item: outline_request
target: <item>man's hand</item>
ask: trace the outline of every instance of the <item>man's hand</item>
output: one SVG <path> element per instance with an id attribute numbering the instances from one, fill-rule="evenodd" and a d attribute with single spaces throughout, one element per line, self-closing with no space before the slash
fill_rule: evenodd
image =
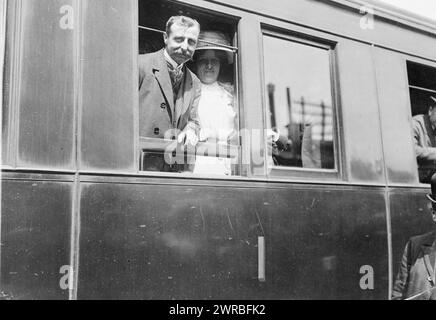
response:
<path id="1" fill-rule="evenodd" d="M 267 141 L 269 141 L 276 142 L 280 137 L 280 133 L 275 131 L 271 129 L 268 129 L 266 132 L 266 137 Z"/>
<path id="2" fill-rule="evenodd" d="M 198 137 L 195 131 L 189 127 L 181 133 L 179 135 L 177 140 L 179 144 L 183 144 L 185 147 L 189 145 L 192 146 L 196 146 L 199 140 L 198 141 Z"/>
<path id="3" fill-rule="evenodd" d="M 205 128 L 201 128 L 200 133 L 199 141 L 203 142 L 207 140 L 211 135 L 210 133 L 210 129 Z"/>

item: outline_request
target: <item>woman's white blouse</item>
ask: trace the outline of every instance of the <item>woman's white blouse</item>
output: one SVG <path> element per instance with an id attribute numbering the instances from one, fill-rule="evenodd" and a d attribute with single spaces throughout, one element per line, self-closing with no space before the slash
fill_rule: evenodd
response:
<path id="1" fill-rule="evenodd" d="M 204 141 L 211 140 L 216 141 L 221 144 L 227 144 L 228 140 L 235 131 L 235 123 L 236 113 L 233 107 L 233 96 L 230 90 L 224 88 L 229 86 L 216 83 L 209 85 L 202 84 L 201 96 L 198 107 L 198 116 L 200 123 L 200 141 Z M 197 155 L 194 171 L 195 174 L 220 175 L 231 175 L 231 159 L 223 157 L 213 157 Z"/>
<path id="2" fill-rule="evenodd" d="M 233 108 L 233 95 L 217 82 L 213 84 L 209 85 L 202 84 L 200 101 L 198 107 L 198 115 L 201 129 L 200 136 L 200 140 L 204 141 L 208 139 L 215 139 L 221 142 L 226 142 L 235 129 L 235 120 L 236 114 Z"/>

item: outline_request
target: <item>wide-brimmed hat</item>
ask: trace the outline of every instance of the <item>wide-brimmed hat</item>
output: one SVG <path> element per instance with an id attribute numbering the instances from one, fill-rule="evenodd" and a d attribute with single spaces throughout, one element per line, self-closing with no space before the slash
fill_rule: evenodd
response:
<path id="1" fill-rule="evenodd" d="M 222 32 L 216 31 L 201 31 L 198 41 L 196 52 L 203 50 L 217 50 L 224 51 L 227 56 L 227 63 L 232 65 L 234 58 L 234 51 L 230 48 L 230 41 L 226 35 Z"/>
<path id="2" fill-rule="evenodd" d="M 427 194 L 426 196 L 430 201 L 434 209 L 435 208 L 436 210 L 436 173 L 432 175 L 430 183 L 431 183 L 431 194 Z"/>

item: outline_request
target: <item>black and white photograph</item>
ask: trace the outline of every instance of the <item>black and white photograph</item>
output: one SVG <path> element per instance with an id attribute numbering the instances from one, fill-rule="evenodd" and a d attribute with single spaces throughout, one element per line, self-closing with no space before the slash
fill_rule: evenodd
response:
<path id="1" fill-rule="evenodd" d="M 277 309 L 294 300 L 436 300 L 436 1 L 429 0 L 0 0 L 1 179 L 0 198 L 0 301 L 25 300 L 138 300 L 156 305 L 161 319 L 240 317 L 278 319 Z"/>

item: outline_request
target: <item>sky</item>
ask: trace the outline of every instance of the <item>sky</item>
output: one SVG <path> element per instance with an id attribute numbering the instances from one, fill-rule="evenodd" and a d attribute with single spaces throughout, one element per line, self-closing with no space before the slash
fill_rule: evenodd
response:
<path id="1" fill-rule="evenodd" d="M 398 7 L 402 9 L 407 10 L 420 15 L 436 20 L 436 0 L 379 0 L 379 1 Z"/>

